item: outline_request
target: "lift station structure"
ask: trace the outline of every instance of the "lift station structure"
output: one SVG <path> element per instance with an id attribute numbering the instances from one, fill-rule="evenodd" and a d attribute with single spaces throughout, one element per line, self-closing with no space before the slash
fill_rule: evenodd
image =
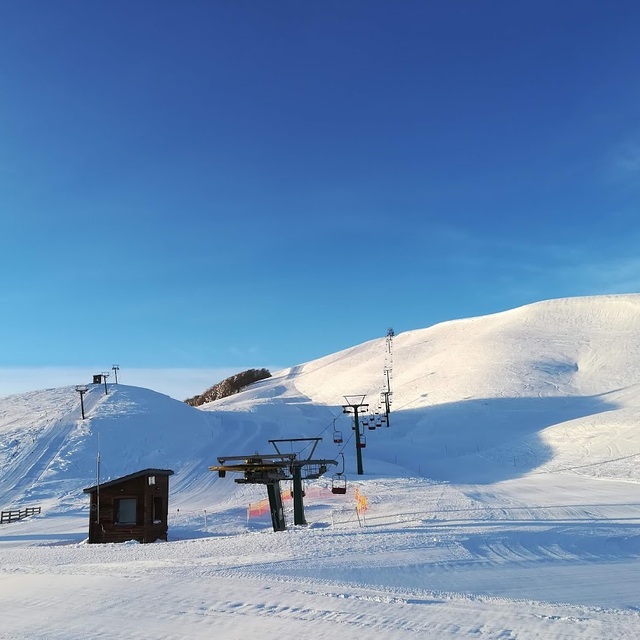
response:
<path id="1" fill-rule="evenodd" d="M 238 484 L 262 484 L 266 485 L 274 531 L 281 531 L 286 529 L 280 485 L 280 481 L 291 481 L 293 487 L 294 525 L 305 525 L 303 480 L 317 479 L 326 473 L 329 465 L 337 466 L 337 461 L 329 459 L 313 459 L 315 450 L 321 438 L 294 438 L 290 439 L 269 440 L 276 450 L 276 454 L 255 454 L 236 456 L 218 456 L 219 465 L 210 466 L 209 470 L 218 472 L 219 477 L 225 477 L 227 472 L 241 473 L 243 477 L 234 479 Z M 298 453 L 282 453 L 278 445 L 299 443 L 306 442 L 312 445 L 308 458 L 300 458 Z"/>

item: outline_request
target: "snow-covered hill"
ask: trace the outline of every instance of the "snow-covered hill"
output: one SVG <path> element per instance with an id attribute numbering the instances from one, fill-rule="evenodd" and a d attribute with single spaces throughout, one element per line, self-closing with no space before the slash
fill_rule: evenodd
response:
<path id="1" fill-rule="evenodd" d="M 390 428 L 368 434 L 366 458 L 370 470 L 401 476 L 416 474 L 451 481 L 496 481 L 534 470 L 543 471 L 589 464 L 580 473 L 640 480 L 640 441 L 634 429 L 640 407 L 640 295 L 564 299 L 543 302 L 494 315 L 450 322 L 398 335 L 393 340 L 393 414 Z M 280 431 L 285 423 L 289 434 L 316 435 L 332 417 L 339 416 L 338 428 L 349 434 L 349 419 L 340 413 L 344 395 L 361 393 L 376 407 L 384 379 L 386 340 L 382 338 L 281 372 L 237 396 L 203 407 L 212 411 L 242 411 L 260 416 L 271 434 Z M 353 468 L 352 446 L 345 448 Z"/>
<path id="2" fill-rule="evenodd" d="M 383 367 L 392 365 L 393 410 L 390 427 L 366 432 L 365 473 L 404 477 L 414 475 L 453 481 L 496 481 L 529 472 L 581 466 L 583 474 L 640 480 L 640 439 L 635 430 L 640 408 L 640 296 L 628 295 L 547 301 L 494 315 L 451 322 L 395 336 L 390 360 L 385 337 L 340 352 L 281 372 L 237 395 L 196 409 L 150 390 L 111 384 L 108 396 L 98 384 L 86 395 L 87 419 L 80 421 L 79 397 L 72 387 L 36 392 L 0 399 L 0 481 L 2 504 L 35 500 L 63 504 L 95 480 L 97 450 L 102 450 L 102 478 L 109 479 L 152 465 L 176 470 L 175 486 L 185 503 L 206 501 L 216 481 L 208 470 L 218 456 L 270 451 L 269 438 L 323 436 L 322 457 L 334 457 L 341 449 L 347 456 L 347 471 L 354 471 L 354 441 L 337 448 L 333 443 L 333 421 L 345 440 L 352 438 L 351 419 L 342 413 L 343 395 L 364 394 L 374 410 L 384 383 Z"/>
<path id="3" fill-rule="evenodd" d="M 102 481 L 148 467 L 172 468 L 170 544 L 162 551 L 126 552 L 126 566 L 152 555 L 160 567 L 188 557 L 194 569 L 174 576 L 185 594 L 194 576 L 211 575 L 196 558 L 221 553 L 214 574 L 248 580 L 250 597 L 259 601 L 255 577 L 304 585 L 315 611 L 327 601 L 317 594 L 342 588 L 361 601 L 367 588 L 386 602 L 404 589 L 407 624 L 362 623 L 362 638 L 373 632 L 401 638 L 430 631 L 409 601 L 440 602 L 442 638 L 454 637 L 456 616 L 480 616 L 476 637 L 496 637 L 517 625 L 519 606 L 500 605 L 505 624 L 490 626 L 498 605 L 487 600 L 476 608 L 458 594 L 526 600 L 535 614 L 518 637 L 620 637 L 640 628 L 634 607 L 640 552 L 640 429 L 640 294 L 545 301 L 494 315 L 450 322 L 394 336 L 391 352 L 385 337 L 276 373 L 239 394 L 196 409 L 156 392 L 122 385 L 96 386 L 85 396 L 86 420 L 81 420 L 78 394 L 70 387 L 0 398 L 0 508 L 40 504 L 43 516 L 0 527 L 0 567 L 16 549 L 32 544 L 72 543 L 61 562 L 75 562 L 86 553 L 77 543 L 85 537 L 88 503 L 81 489 L 96 483 L 96 453 L 100 450 Z M 246 503 L 265 497 L 263 487 L 240 485 L 207 470 L 219 456 L 271 451 L 269 438 L 324 437 L 316 456 L 331 459 L 344 452 L 349 483 L 367 494 L 371 505 L 366 528 L 355 538 L 350 503 L 328 499 L 308 502 L 308 530 L 271 534 L 268 522 L 246 522 Z M 383 368 L 392 366 L 393 403 L 390 426 L 365 431 L 364 476 L 355 476 L 355 450 L 350 417 L 341 413 L 345 395 L 362 394 L 374 409 L 384 384 Z M 303 614 L 304 604 L 291 617 L 312 635 L 322 629 L 323 637 L 338 637 L 341 626 L 321 617 Z M 592 623 L 552 624 L 555 614 L 538 602 L 568 603 L 556 619 L 585 619 Z M 118 563 L 119 552 L 92 547 L 92 562 Z M 597 635 L 607 617 L 591 606 L 613 607 L 608 634 Z M 235 607 L 221 602 L 212 618 L 228 615 Z M 37 565 L 51 561 L 47 549 L 37 552 Z M 261 616 L 258 602 L 247 614 L 250 622 Z M 332 441 L 335 429 L 344 436 L 342 445 Z M 290 590 L 279 588 L 280 607 Z M 239 575 L 231 572 L 229 563 L 244 567 Z M 610 584 L 606 597 L 597 585 Z M 200 547 L 184 547 L 198 537 Z M 229 545 L 215 538 L 229 535 Z"/>

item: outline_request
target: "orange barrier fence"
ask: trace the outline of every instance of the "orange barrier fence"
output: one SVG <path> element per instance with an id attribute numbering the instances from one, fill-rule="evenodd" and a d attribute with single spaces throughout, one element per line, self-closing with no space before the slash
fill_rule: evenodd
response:
<path id="1" fill-rule="evenodd" d="M 250 503 L 248 507 L 247 516 L 248 519 L 252 517 L 258 517 L 264 515 L 265 513 L 269 513 L 269 499 L 264 499 L 256 503 Z"/>
<path id="2" fill-rule="evenodd" d="M 247 519 L 254 517 L 259 517 L 270 512 L 269 500 L 266 498 L 255 503 L 248 504 Z M 305 489 L 304 494 L 306 499 L 313 498 L 325 498 L 334 497 L 334 495 L 329 488 L 315 487 L 310 487 Z M 284 503 L 292 500 L 293 496 L 291 491 L 281 491 L 281 496 Z"/>
<path id="3" fill-rule="evenodd" d="M 355 493 L 356 511 L 360 514 L 365 513 L 368 509 L 368 501 L 365 495 L 359 492 L 358 488 L 356 488 Z"/>

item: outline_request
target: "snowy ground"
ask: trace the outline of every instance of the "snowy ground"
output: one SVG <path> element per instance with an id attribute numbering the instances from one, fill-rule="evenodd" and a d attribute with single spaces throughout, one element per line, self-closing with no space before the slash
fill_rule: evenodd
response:
<path id="1" fill-rule="evenodd" d="M 377 400 L 384 366 L 391 364 L 384 338 L 283 372 L 243 393 L 198 410 L 146 389 L 111 385 L 108 396 L 97 386 L 88 395 L 88 420 L 80 421 L 77 397 L 71 387 L 0 399 L 0 507 L 43 506 L 40 516 L 0 526 L 0 638 L 189 638 L 303 635 L 312 638 L 640 638 L 640 432 L 640 349 L 633 340 L 640 334 L 640 295 L 555 301 L 399 335 L 393 341 L 394 410 L 390 427 L 366 432 L 365 475 L 356 476 L 351 425 L 339 409 L 344 393 L 364 393 Z M 208 471 L 218 456 L 268 451 L 267 439 L 323 435 L 319 457 L 333 457 L 344 450 L 350 489 L 346 497 L 326 495 L 306 500 L 307 525 L 274 534 L 267 517 L 246 521 L 246 504 L 264 498 L 264 488 L 235 484 Z M 169 542 L 152 544 L 87 545 L 88 504 L 81 488 L 95 484 L 97 442 L 102 453 L 104 480 L 150 466 L 173 468 Z M 367 496 L 370 507 L 362 523 L 355 515 L 353 493 L 355 487 Z M 333 444 L 334 417 L 346 443 Z M 313 483 L 327 487 L 329 478 Z"/>

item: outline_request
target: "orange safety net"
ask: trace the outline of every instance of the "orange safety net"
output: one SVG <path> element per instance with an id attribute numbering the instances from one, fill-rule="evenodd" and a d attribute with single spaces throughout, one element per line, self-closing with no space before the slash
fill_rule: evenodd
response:
<path id="1" fill-rule="evenodd" d="M 266 498 L 258 502 L 249 504 L 247 514 L 247 518 L 258 517 L 270 512 L 269 500 Z M 305 498 L 331 498 L 335 497 L 329 489 L 318 487 L 312 487 L 305 489 Z M 293 499 L 292 492 L 287 490 L 281 492 L 283 503 Z"/>
<path id="2" fill-rule="evenodd" d="M 357 487 L 354 495 L 356 503 L 356 509 L 358 514 L 362 514 L 368 510 L 368 501 L 365 495 L 359 492 Z"/>
<path id="3" fill-rule="evenodd" d="M 248 509 L 248 518 L 254 517 L 258 517 L 265 514 L 270 512 L 269 499 L 264 499 L 256 503 L 250 503 Z"/>

